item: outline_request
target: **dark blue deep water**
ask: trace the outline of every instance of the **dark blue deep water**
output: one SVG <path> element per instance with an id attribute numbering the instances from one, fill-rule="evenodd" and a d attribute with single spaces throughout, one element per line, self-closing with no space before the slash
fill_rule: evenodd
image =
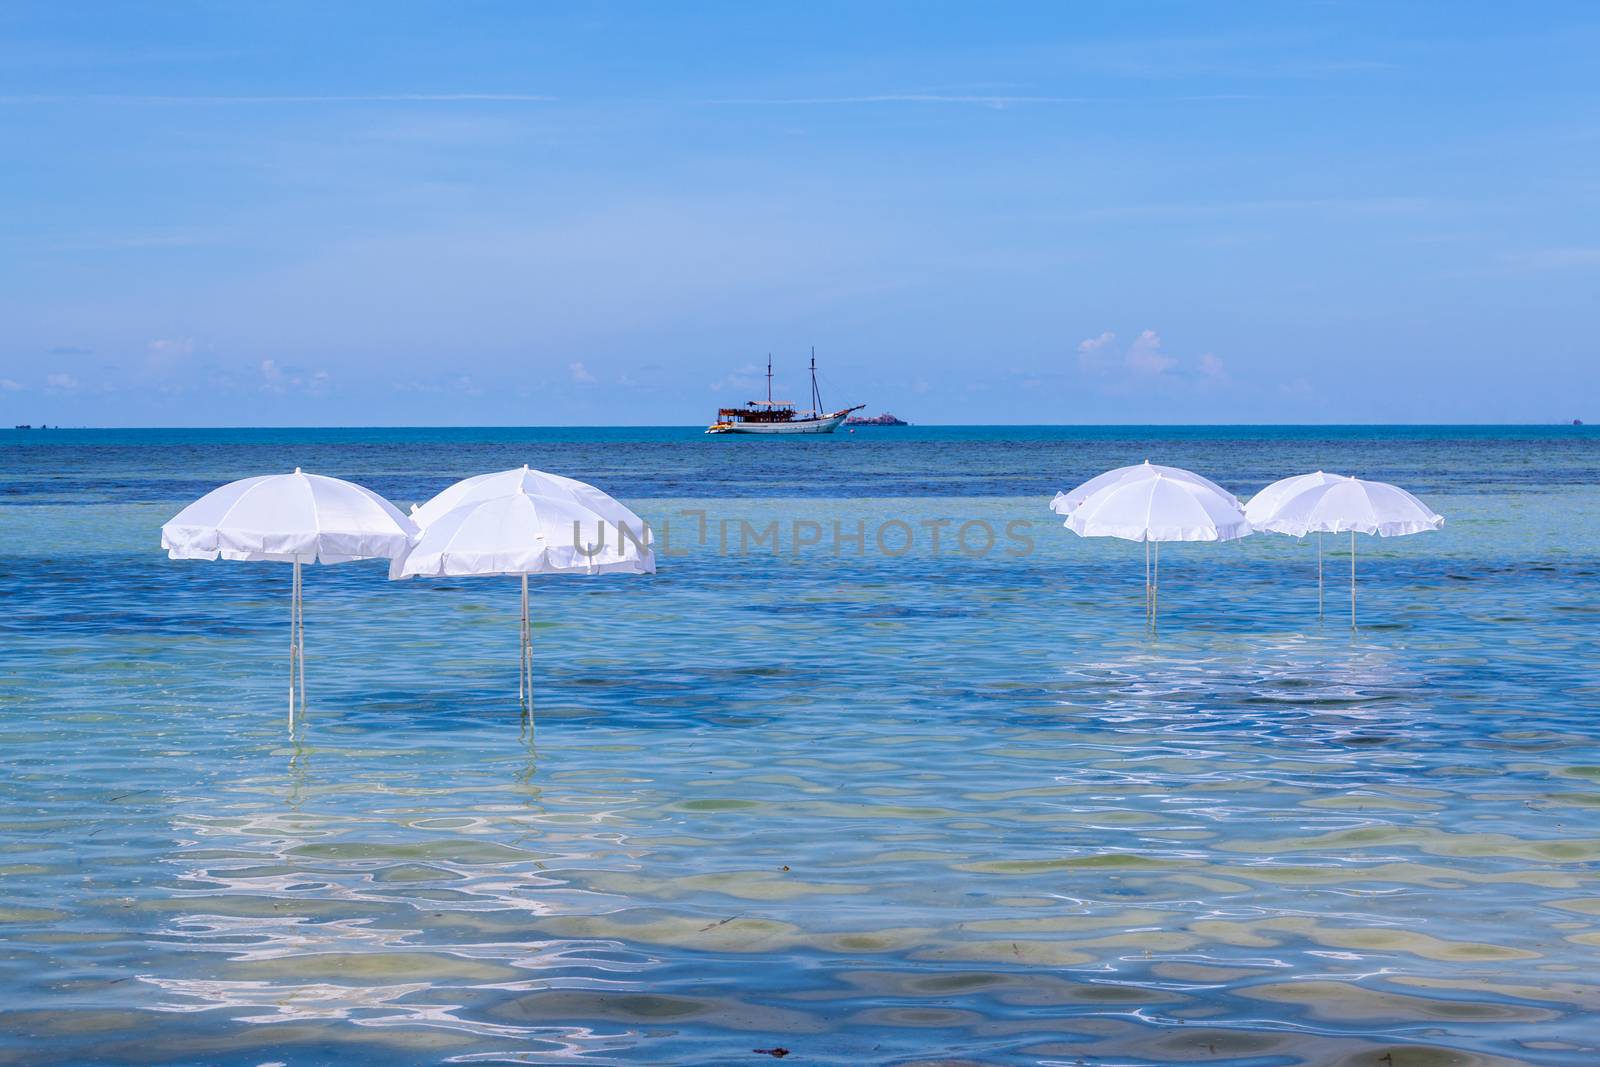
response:
<path id="1" fill-rule="evenodd" d="M 0 1063 L 763 1063 L 895 1063 L 1443 1067 L 1600 1063 L 1600 434 L 1590 428 L 911 428 L 791 440 L 715 438 L 687 429 L 0 431 Z M 307 717 L 293 737 L 285 726 L 288 567 L 169 561 L 157 547 L 161 522 L 222 481 L 297 467 L 360 481 L 405 507 L 463 476 L 525 463 L 594 482 L 651 520 L 663 551 L 658 575 L 536 579 L 535 711 L 526 722 L 516 699 L 516 583 L 493 578 L 391 583 L 377 561 L 306 571 Z M 1244 496 L 1279 476 L 1321 468 L 1399 482 L 1448 517 L 1441 533 L 1358 543 L 1358 629 L 1349 626 L 1349 539 L 1326 539 L 1327 617 L 1317 618 L 1316 543 L 1273 536 L 1163 548 L 1160 632 L 1145 631 L 1141 547 L 1074 537 L 1045 508 L 1051 495 L 1107 468 L 1144 459 L 1197 469 Z"/>

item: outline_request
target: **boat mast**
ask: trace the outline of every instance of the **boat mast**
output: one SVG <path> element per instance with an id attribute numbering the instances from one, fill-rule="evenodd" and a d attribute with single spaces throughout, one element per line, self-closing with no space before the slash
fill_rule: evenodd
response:
<path id="1" fill-rule="evenodd" d="M 772 358 L 769 351 L 768 365 L 766 377 L 767 379 L 767 406 L 770 408 L 772 404 Z"/>
<path id="2" fill-rule="evenodd" d="M 820 393 L 816 382 L 815 350 L 812 345 L 810 365 L 812 383 L 813 413 L 815 417 L 820 418 L 822 414 L 822 407 L 820 399 Z"/>

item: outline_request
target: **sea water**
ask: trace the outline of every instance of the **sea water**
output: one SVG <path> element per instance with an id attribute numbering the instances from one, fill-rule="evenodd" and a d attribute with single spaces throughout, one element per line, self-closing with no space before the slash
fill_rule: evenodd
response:
<path id="1" fill-rule="evenodd" d="M 709 438 L 692 429 L 20 431 L 0 436 L 0 1063 L 758 1063 L 785 1049 L 799 1063 L 1592 1065 L 1600 1053 L 1600 434 L 1589 428 L 905 428 L 810 438 Z M 650 520 L 664 544 L 656 576 L 536 577 L 533 714 L 516 700 L 518 586 L 510 579 L 388 581 L 381 562 L 308 568 L 305 579 L 307 715 L 294 736 L 286 728 L 289 567 L 166 560 L 158 526 L 218 483 L 297 467 L 359 481 L 406 507 L 463 476 L 525 464 L 595 482 Z M 1441 533 L 1356 543 L 1357 629 L 1350 628 L 1349 538 L 1324 538 L 1324 615 L 1318 618 L 1317 541 L 1270 536 L 1162 548 L 1158 628 L 1145 626 L 1143 546 L 1074 536 L 1046 509 L 1050 496 L 1107 468 L 1146 459 L 1196 469 L 1244 496 L 1277 477 L 1321 468 L 1400 483 L 1449 518 Z"/>

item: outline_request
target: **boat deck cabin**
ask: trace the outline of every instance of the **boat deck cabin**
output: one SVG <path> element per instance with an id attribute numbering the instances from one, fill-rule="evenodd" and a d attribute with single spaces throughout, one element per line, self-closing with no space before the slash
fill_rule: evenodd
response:
<path id="1" fill-rule="evenodd" d="M 734 421 L 739 422 L 777 423 L 794 421 L 797 414 L 792 402 L 771 402 L 751 401 L 744 407 L 718 408 L 718 422 Z"/>

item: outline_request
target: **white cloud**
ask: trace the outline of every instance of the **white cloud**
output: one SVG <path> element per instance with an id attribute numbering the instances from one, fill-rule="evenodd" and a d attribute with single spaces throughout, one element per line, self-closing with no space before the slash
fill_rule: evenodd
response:
<path id="1" fill-rule="evenodd" d="M 1117 335 L 1110 330 L 1083 340 L 1076 346 L 1081 370 L 1105 380 L 1105 389 L 1118 393 L 1148 386 L 1154 382 L 1187 383 L 1193 386 L 1219 386 L 1230 381 L 1225 362 L 1213 352 L 1205 352 L 1194 360 L 1181 359 L 1166 350 L 1164 341 L 1158 331 L 1148 328 L 1139 332 L 1124 350 L 1118 351 Z"/>
<path id="2" fill-rule="evenodd" d="M 185 362 L 195 349 L 194 340 L 189 338 L 155 339 L 146 345 L 145 368 L 151 374 L 164 374 L 172 372 Z"/>
<path id="3" fill-rule="evenodd" d="M 1096 337 L 1083 340 L 1078 344 L 1078 352 L 1086 354 L 1096 352 L 1104 348 L 1115 340 L 1115 334 L 1110 331 L 1105 331 Z"/>
<path id="4" fill-rule="evenodd" d="M 0 378 L 0 390 L 13 391 L 19 391 L 25 388 L 21 383 L 9 378 Z"/>
<path id="5" fill-rule="evenodd" d="M 267 391 L 282 392 L 284 387 L 284 375 L 275 360 L 269 358 L 261 361 L 259 368 L 262 381 L 262 388 Z"/>
<path id="6" fill-rule="evenodd" d="M 1150 329 L 1143 330 L 1129 348 L 1125 357 L 1126 366 L 1135 374 L 1147 376 L 1159 376 L 1176 365 L 1176 359 L 1162 352 L 1162 340 L 1157 332 Z"/>
<path id="7" fill-rule="evenodd" d="M 1104 331 L 1096 337 L 1088 338 L 1081 341 L 1077 347 L 1079 365 L 1082 370 L 1097 373 L 1103 373 L 1110 368 L 1111 357 L 1110 348 L 1117 336 L 1111 331 Z"/>
<path id="8" fill-rule="evenodd" d="M 751 364 L 745 364 L 721 380 L 712 382 L 709 387 L 712 392 L 727 390 L 740 393 L 750 393 L 758 388 L 758 375 L 765 375 L 765 369 Z"/>
<path id="9" fill-rule="evenodd" d="M 275 360 L 268 358 L 259 363 L 260 387 L 263 392 L 283 393 L 293 390 L 302 390 L 312 395 L 324 395 L 330 378 L 327 371 L 319 370 L 309 375 L 297 368 L 280 366 Z"/>
<path id="10" fill-rule="evenodd" d="M 80 381 L 73 375 L 65 373 L 57 373 L 46 376 L 46 385 L 51 388 L 65 390 L 73 390 L 79 388 Z"/>
<path id="11" fill-rule="evenodd" d="M 587 369 L 584 363 L 580 361 L 569 363 L 569 370 L 573 381 L 581 383 L 594 383 L 598 380 Z"/>

